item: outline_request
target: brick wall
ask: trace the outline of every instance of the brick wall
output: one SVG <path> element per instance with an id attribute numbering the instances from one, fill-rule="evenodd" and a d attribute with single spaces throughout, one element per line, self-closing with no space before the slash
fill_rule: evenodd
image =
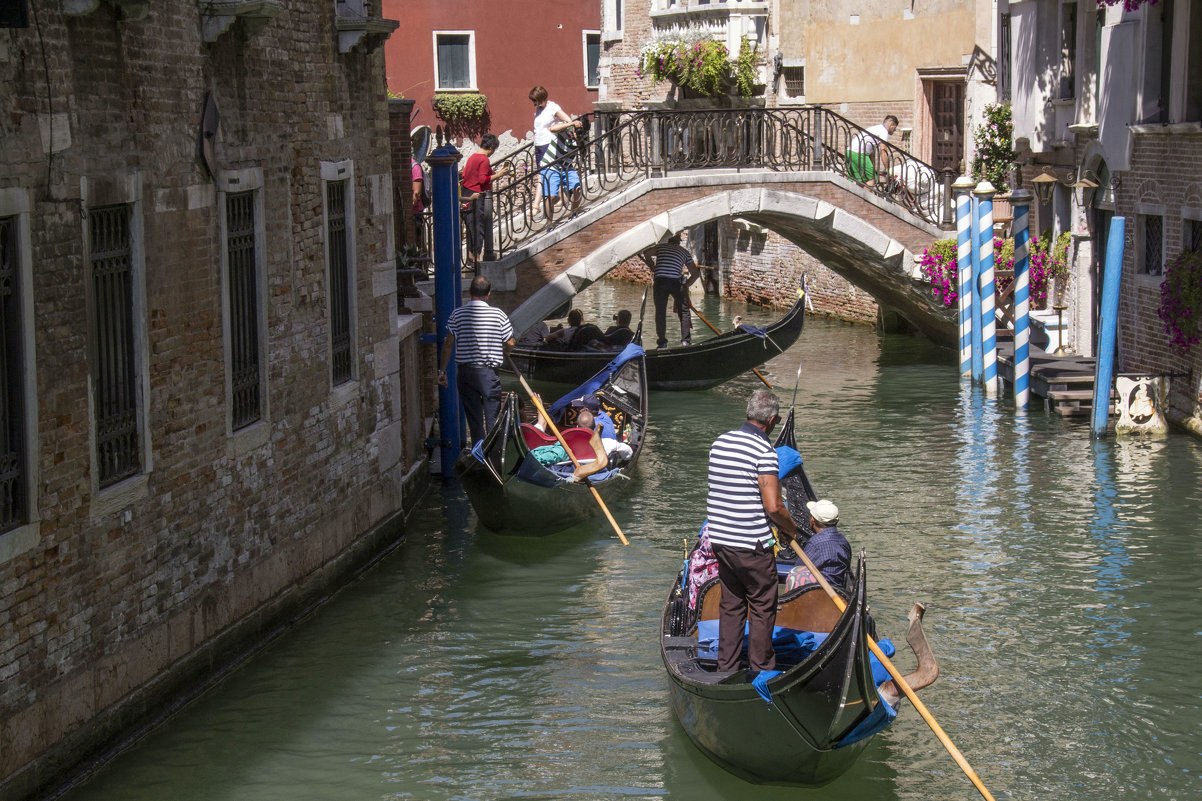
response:
<path id="1" fill-rule="evenodd" d="M 1137 234 L 1138 218 L 1141 212 L 1163 214 L 1164 257 L 1166 265 L 1183 250 L 1184 217 L 1202 218 L 1202 134 L 1164 133 L 1135 135 L 1130 170 L 1122 173 L 1120 184 L 1115 193 L 1115 215 L 1126 216 L 1127 246 L 1125 250 L 1119 313 L 1119 370 L 1124 372 L 1179 373 L 1183 376 L 1171 380 L 1171 403 L 1176 415 L 1199 417 L 1202 413 L 1202 345 L 1194 345 L 1188 353 L 1181 355 L 1168 346 L 1168 338 L 1158 314 L 1163 276 L 1137 272 L 1138 254 L 1141 240 Z"/>
<path id="2" fill-rule="evenodd" d="M 146 19 L 127 19 L 105 2 L 83 16 L 65 16 L 56 4 L 40 4 L 40 28 L 9 30 L 0 53 L 0 193 L 24 193 L 28 199 L 36 368 L 32 378 L 38 425 L 30 448 L 38 475 L 32 524 L 0 537 L 0 797 L 20 798 L 70 774 L 72 764 L 100 750 L 237 647 L 275 626 L 265 615 L 370 540 L 401 507 L 399 352 L 397 345 L 392 180 L 382 52 L 362 49 L 339 55 L 331 4 L 317 0 L 284 0 L 279 15 L 253 35 L 237 23 L 210 45 L 200 41 L 200 3 L 175 0 L 150 4 Z M 135 216 L 145 299 L 134 316 L 145 329 L 138 349 L 144 384 L 144 471 L 113 488 L 99 491 L 91 463 L 89 273 L 81 211 L 140 198 Z M 229 434 L 217 185 L 199 157 L 201 109 L 211 90 L 222 120 L 214 147 L 217 170 L 262 170 L 266 386 L 265 419 L 248 433 Z M 353 381 L 332 389 L 321 162 L 353 161 L 354 272 Z"/>

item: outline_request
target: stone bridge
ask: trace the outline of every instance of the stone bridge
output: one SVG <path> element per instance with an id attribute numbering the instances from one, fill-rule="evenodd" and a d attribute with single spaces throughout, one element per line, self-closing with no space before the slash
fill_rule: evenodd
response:
<path id="1" fill-rule="evenodd" d="M 590 137 L 550 167 L 579 171 L 585 201 L 577 217 L 565 220 L 562 205 L 548 216 L 538 200 L 539 166 L 528 149 L 507 157 L 513 179 L 493 192 L 499 260 L 480 265 L 493 282 L 496 302 L 509 311 L 518 329 L 530 327 L 616 266 L 682 229 L 725 217 L 738 218 L 773 231 L 872 296 L 885 311 L 893 311 L 937 343 L 956 343 L 954 314 L 937 304 L 930 287 L 918 272 L 914 257 L 951 228 L 951 172 L 940 173 L 890 144 L 870 139 L 875 176 L 864 176 L 863 167 L 848 162 L 847 152 L 867 136 L 863 129 L 825 108 L 610 112 L 593 118 Z"/>

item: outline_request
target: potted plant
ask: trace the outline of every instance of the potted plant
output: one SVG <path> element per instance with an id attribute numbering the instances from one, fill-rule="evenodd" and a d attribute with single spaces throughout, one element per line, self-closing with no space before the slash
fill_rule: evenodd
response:
<path id="1" fill-rule="evenodd" d="M 739 55 L 732 61 L 725 44 L 709 39 L 690 40 L 664 40 L 648 43 L 641 51 L 639 74 L 657 81 L 668 80 L 680 88 L 685 96 L 711 98 L 734 93 L 744 97 L 755 95 L 758 58 L 757 50 L 745 39 L 741 42 Z"/>
<path id="2" fill-rule="evenodd" d="M 462 137 L 475 135 L 487 131 L 489 117 L 487 106 L 487 96 L 477 92 L 444 92 L 435 94 L 432 100 L 432 107 L 437 117 L 446 123 L 446 133 L 450 136 Z"/>

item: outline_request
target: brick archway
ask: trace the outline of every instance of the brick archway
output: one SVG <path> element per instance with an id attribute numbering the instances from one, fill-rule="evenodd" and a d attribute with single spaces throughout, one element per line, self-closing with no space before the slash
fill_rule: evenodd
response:
<path id="1" fill-rule="evenodd" d="M 636 198 L 616 199 L 602 207 L 576 230 L 567 232 L 551 248 L 511 261 L 501 282 L 520 302 L 509 311 L 516 329 L 523 332 L 624 261 L 657 244 L 670 233 L 722 217 L 738 217 L 773 230 L 876 299 L 878 303 L 898 313 L 935 342 L 955 343 L 955 319 L 935 302 L 929 286 L 917 271 L 913 257 L 915 247 L 929 245 L 935 235 L 927 226 L 904 223 L 899 230 L 897 215 L 889 211 L 884 219 L 895 235 L 872 223 L 842 206 L 854 203 L 832 203 L 843 195 L 864 202 L 845 186 L 831 191 L 829 176 L 824 174 L 821 181 L 794 186 L 778 182 L 732 187 L 729 178 L 682 193 L 675 187 L 653 188 Z"/>

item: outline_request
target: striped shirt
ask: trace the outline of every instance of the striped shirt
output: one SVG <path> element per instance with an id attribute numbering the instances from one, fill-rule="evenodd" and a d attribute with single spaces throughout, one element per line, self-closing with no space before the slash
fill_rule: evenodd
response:
<path id="1" fill-rule="evenodd" d="M 660 278 L 679 279 L 687 265 L 694 263 L 692 256 L 686 249 L 679 245 L 669 242 L 657 246 L 655 257 L 654 278 Z"/>
<path id="2" fill-rule="evenodd" d="M 576 155 L 576 145 L 575 138 L 560 131 L 549 144 L 540 161 L 540 168 L 546 168 L 562 157 Z M 571 157 L 567 161 L 555 166 L 563 170 L 574 169 Z"/>
<path id="3" fill-rule="evenodd" d="M 503 344 L 513 337 L 513 328 L 507 315 L 501 310 L 479 299 L 472 299 L 466 304 L 454 310 L 448 318 L 447 329 L 454 337 L 456 363 L 461 364 L 499 367 L 504 359 Z"/>
<path id="4" fill-rule="evenodd" d="M 711 447 L 709 456 L 707 505 L 708 535 L 713 544 L 754 550 L 758 543 L 767 547 L 772 538 L 757 477 L 762 474 L 778 475 L 778 455 L 763 431 L 749 422 L 738 429 L 721 435 Z"/>

